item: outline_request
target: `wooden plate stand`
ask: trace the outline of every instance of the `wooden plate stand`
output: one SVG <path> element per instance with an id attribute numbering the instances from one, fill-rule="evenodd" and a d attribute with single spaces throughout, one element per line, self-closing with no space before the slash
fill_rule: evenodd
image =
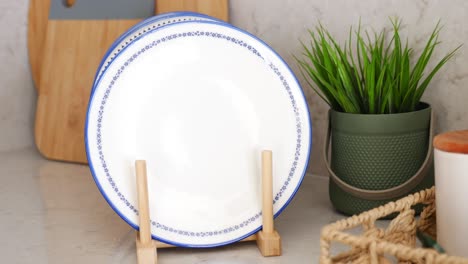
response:
<path id="1" fill-rule="evenodd" d="M 265 149 L 262 153 L 262 194 L 263 200 L 262 207 L 263 227 L 261 231 L 241 241 L 256 241 L 260 252 L 264 257 L 281 255 L 281 240 L 280 236 L 276 230 L 274 230 L 273 215 L 272 168 L 272 152 Z M 136 172 L 137 190 L 139 209 L 139 215 L 140 229 L 137 233 L 136 240 L 137 264 L 157 264 L 157 248 L 175 247 L 152 239 L 151 234 L 147 179 L 146 161 L 142 160 L 135 161 Z"/>

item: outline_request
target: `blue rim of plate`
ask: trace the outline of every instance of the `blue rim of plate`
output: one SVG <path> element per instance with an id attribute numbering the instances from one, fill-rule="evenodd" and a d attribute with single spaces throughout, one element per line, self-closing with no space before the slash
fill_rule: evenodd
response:
<path id="1" fill-rule="evenodd" d="M 112 51 L 118 47 L 127 37 L 135 33 L 142 28 L 162 20 L 173 19 L 179 17 L 190 17 L 194 18 L 207 19 L 216 22 L 222 23 L 226 23 L 226 22 L 210 16 L 203 14 L 193 12 L 185 11 L 174 12 L 164 13 L 148 18 L 138 23 L 130 28 L 116 39 L 111 45 L 102 58 L 97 70 L 93 81 L 93 85 L 91 90 L 90 97 L 91 98 L 97 84 L 109 65 L 114 61 L 117 55 L 112 58 L 106 66 L 104 64 L 112 54 Z M 121 46 L 121 50 L 116 53 L 119 53 L 134 41 L 139 38 L 137 37 Z M 166 25 L 162 25 L 147 31 L 147 32 Z M 169 24 L 171 24 L 184 22 L 188 21 L 178 21 Z M 103 68 L 101 76 L 99 74 Z"/>
<path id="2" fill-rule="evenodd" d="M 292 80 L 298 87 L 305 108 L 304 117 L 307 121 L 309 129 L 308 137 L 309 141 L 303 169 L 299 177 L 298 182 L 289 198 L 274 215 L 274 218 L 278 217 L 294 198 L 303 181 L 308 166 L 312 144 L 312 123 L 310 117 L 310 112 L 304 92 L 296 76 L 289 66 L 280 55 L 261 39 L 250 33 L 225 22 L 207 21 L 186 21 L 184 22 L 179 22 L 162 26 L 146 32 L 146 34 L 165 28 L 173 26 L 181 23 L 186 24 L 192 23 L 199 24 L 212 24 L 233 29 L 252 38 L 254 40 L 259 44 L 271 52 L 283 65 L 292 78 Z M 136 230 L 139 230 L 139 226 L 135 224 L 124 215 L 113 203 L 105 193 L 96 175 L 93 162 L 90 157 L 90 153 L 88 141 L 88 133 L 89 115 L 94 97 L 94 93 L 92 93 L 89 101 L 85 124 L 85 139 L 86 153 L 90 169 L 94 180 L 99 190 L 110 207 L 129 225 Z M 159 241 L 176 246 L 192 248 L 207 248 L 227 245 L 244 239 L 258 232 L 262 228 L 262 224 L 259 227 L 248 233 L 237 238 L 217 243 L 207 244 L 186 244 L 161 238 L 152 234 L 152 238 Z M 137 40 L 145 35 L 144 33 L 123 49 L 120 52 L 116 57 L 122 52 L 130 46 Z M 100 83 L 101 79 L 100 77 L 97 83 L 93 84 L 93 88 L 97 86 Z M 104 75 L 108 68 L 108 66 L 101 75 L 101 77 Z M 114 49 L 116 47 L 112 46 L 110 50 Z"/>

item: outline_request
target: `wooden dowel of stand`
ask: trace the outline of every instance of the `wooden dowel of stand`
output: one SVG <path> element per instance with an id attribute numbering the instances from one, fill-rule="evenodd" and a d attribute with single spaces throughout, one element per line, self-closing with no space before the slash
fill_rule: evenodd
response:
<path id="1" fill-rule="evenodd" d="M 243 241 L 256 240 L 258 248 L 263 256 L 281 256 L 281 238 L 274 228 L 273 203 L 273 186 L 272 163 L 272 152 L 265 149 L 262 153 L 262 213 L 263 229 L 256 234 Z M 137 264 L 157 264 L 157 242 L 152 240 L 151 233 L 148 193 L 146 161 L 142 160 L 136 160 L 135 165 L 136 173 L 137 193 L 139 209 L 139 220 L 140 230 L 137 234 L 136 242 L 137 256 Z M 169 247 L 171 246 L 160 242 L 160 247 Z"/>
<path id="2" fill-rule="evenodd" d="M 273 200 L 273 186 L 272 163 L 272 151 L 264 150 L 262 153 L 262 214 L 263 227 L 262 230 L 258 232 L 257 237 L 257 244 L 260 251 L 263 256 L 277 256 L 281 255 L 281 240 L 279 235 L 275 229 L 274 231 Z"/>
<path id="3" fill-rule="evenodd" d="M 262 217 L 263 226 L 262 231 L 266 234 L 270 234 L 274 232 L 273 223 L 273 209 L 272 198 L 273 196 L 272 191 L 273 187 L 272 178 L 272 151 L 262 151 L 262 191 L 263 195 L 262 200 Z"/>
<path id="4" fill-rule="evenodd" d="M 151 234 L 150 218 L 149 205 L 148 194 L 147 175 L 146 162 L 143 160 L 137 160 L 135 163 L 136 174 L 137 192 L 139 211 L 139 230 L 136 241 L 137 253 L 137 260 L 139 264 L 153 264 L 157 263 L 156 245 L 152 239 Z"/>

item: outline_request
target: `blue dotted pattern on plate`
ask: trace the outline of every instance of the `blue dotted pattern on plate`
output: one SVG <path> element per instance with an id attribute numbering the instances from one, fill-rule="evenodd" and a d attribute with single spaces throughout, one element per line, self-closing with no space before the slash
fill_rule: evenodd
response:
<path id="1" fill-rule="evenodd" d="M 177 38 L 194 37 L 206 37 L 223 39 L 231 43 L 238 45 L 247 49 L 257 56 L 263 59 L 260 53 L 253 47 L 244 41 L 220 33 L 197 31 L 170 35 L 154 41 L 143 48 L 131 56 L 117 72 L 108 86 L 102 99 L 98 114 L 97 125 L 97 145 L 100 161 L 109 183 L 120 199 L 130 209 L 138 216 L 138 211 L 119 190 L 112 178 L 111 174 L 107 165 L 104 154 L 102 150 L 102 139 L 101 132 L 103 116 L 106 103 L 113 86 L 125 69 L 127 67 L 142 54 L 154 47 L 160 44 Z M 300 114 L 294 97 L 288 83 L 282 74 L 276 66 L 270 63 L 270 67 L 281 81 L 289 96 L 296 119 L 296 130 L 297 134 L 295 156 L 288 177 L 279 191 L 275 196 L 273 203 L 276 203 L 283 195 L 296 171 L 297 166 L 300 155 L 302 136 Z M 158 229 L 178 234 L 179 235 L 195 237 L 203 237 L 220 235 L 229 233 L 245 227 L 258 219 L 263 214 L 260 212 L 236 225 L 224 229 L 201 232 L 194 232 L 176 229 L 151 220 L 151 224 Z"/>

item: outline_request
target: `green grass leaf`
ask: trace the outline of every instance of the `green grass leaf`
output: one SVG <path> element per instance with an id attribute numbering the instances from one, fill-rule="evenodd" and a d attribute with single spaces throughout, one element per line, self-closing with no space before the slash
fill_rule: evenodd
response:
<path id="1" fill-rule="evenodd" d="M 437 72 L 453 57 L 460 47 L 458 47 L 445 55 L 429 73 L 425 75 L 426 69 L 437 47 L 440 43 L 438 39 L 442 27 L 438 22 L 419 55 L 415 61 L 413 51 L 406 39 L 404 47 L 400 34 L 401 20 L 394 18 L 390 18 L 392 29 L 389 33 L 384 30 L 370 34 L 366 31 L 362 34 L 360 20 L 356 31 L 350 26 L 347 42 L 341 46 L 336 40 L 325 28 L 321 23 L 313 31 L 309 30 L 310 41 L 308 45 L 301 41 L 302 58 L 294 57 L 299 66 L 302 76 L 310 87 L 332 108 L 338 111 L 353 113 L 381 114 L 414 111 L 420 102 L 422 96 Z"/>

